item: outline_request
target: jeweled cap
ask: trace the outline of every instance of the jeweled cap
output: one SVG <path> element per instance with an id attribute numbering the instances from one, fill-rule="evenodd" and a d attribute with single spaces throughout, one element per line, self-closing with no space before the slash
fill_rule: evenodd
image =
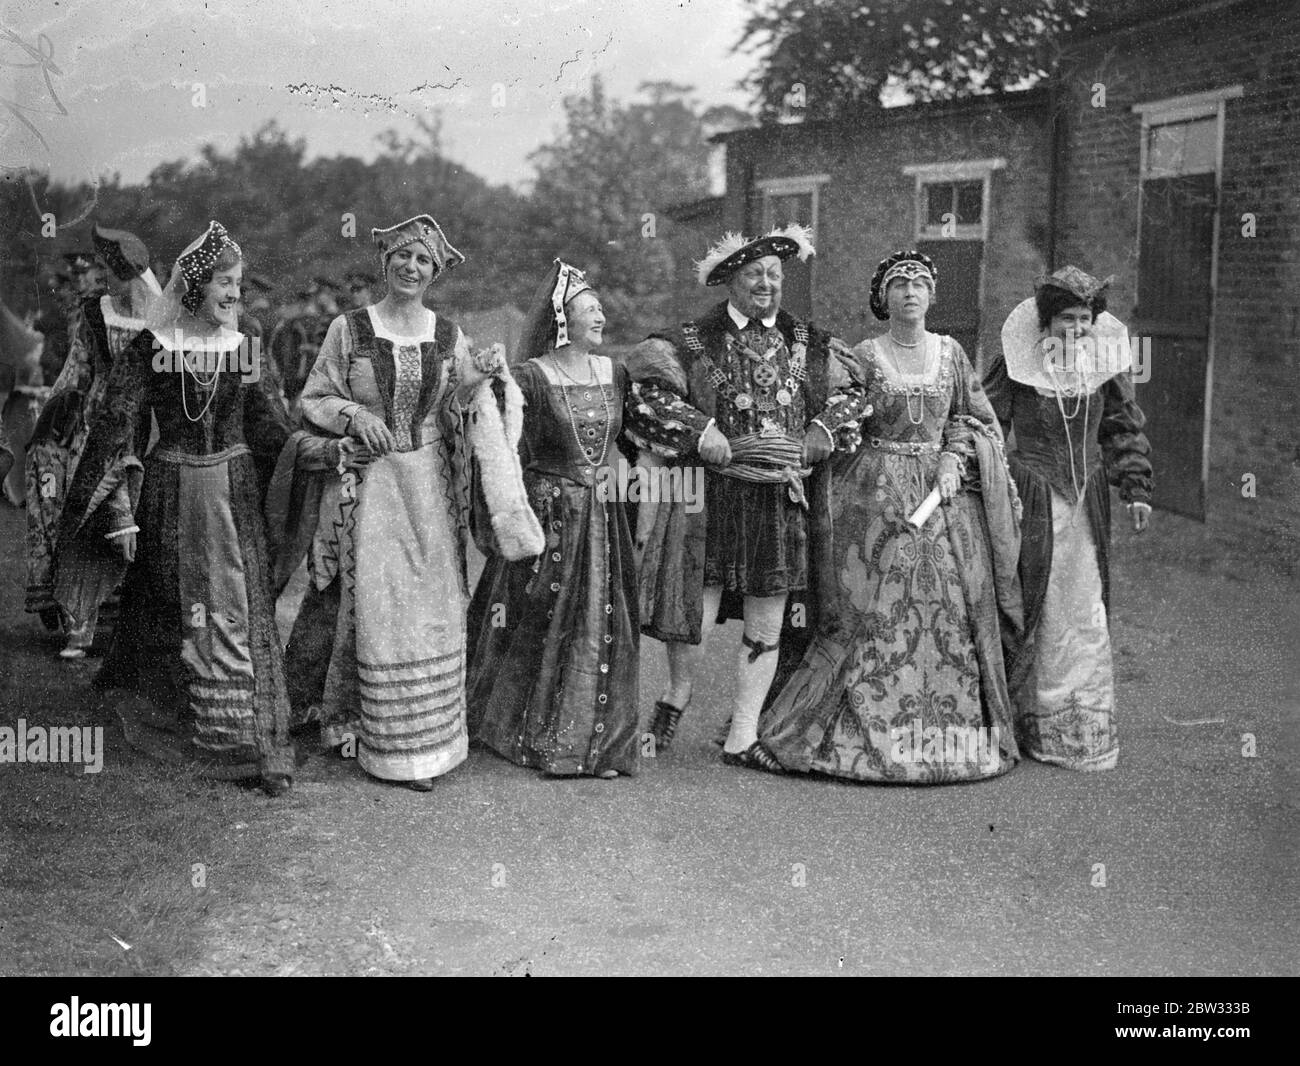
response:
<path id="1" fill-rule="evenodd" d="M 412 243 L 420 243 L 427 249 L 435 265 L 434 278 L 446 270 L 465 262 L 465 257 L 450 244 L 436 221 L 429 214 L 421 214 L 391 227 L 371 230 L 372 239 L 380 251 L 381 263 L 385 265 L 389 256 L 398 250 Z"/>
<path id="2" fill-rule="evenodd" d="M 871 281 L 868 305 L 877 319 L 886 320 L 890 317 L 886 300 L 886 294 L 889 283 L 896 278 L 923 278 L 928 280 L 933 288 L 937 283 L 937 269 L 930 257 L 914 249 L 894 253 L 880 262 Z"/>
<path id="3" fill-rule="evenodd" d="M 1036 294 L 1049 287 L 1062 290 L 1078 298 L 1082 305 L 1088 305 L 1111 285 L 1115 278 L 1113 274 L 1099 280 L 1074 265 L 1068 265 L 1048 275 L 1043 275 L 1036 279 L 1035 286 Z"/>

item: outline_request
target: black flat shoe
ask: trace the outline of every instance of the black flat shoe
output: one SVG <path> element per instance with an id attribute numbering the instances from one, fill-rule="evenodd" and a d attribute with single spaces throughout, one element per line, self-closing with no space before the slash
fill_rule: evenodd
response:
<path id="1" fill-rule="evenodd" d="M 654 705 L 654 710 L 650 725 L 650 732 L 654 736 L 656 753 L 667 750 L 673 739 L 680 719 L 691 702 L 689 698 L 680 709 L 662 700 L 657 700 Z"/>
<path id="2" fill-rule="evenodd" d="M 756 769 L 779 775 L 785 775 L 785 769 L 766 745 L 761 741 L 756 741 L 743 752 L 735 753 L 723 751 L 722 760 L 725 765 Z"/>
<path id="3" fill-rule="evenodd" d="M 289 774 L 277 773 L 263 774 L 261 787 L 265 794 L 271 797 L 281 797 L 290 791 L 292 786 L 292 779 Z"/>
<path id="4" fill-rule="evenodd" d="M 425 778 L 406 781 L 405 783 L 408 788 L 414 791 L 421 792 L 431 792 L 434 788 L 434 778 Z"/>

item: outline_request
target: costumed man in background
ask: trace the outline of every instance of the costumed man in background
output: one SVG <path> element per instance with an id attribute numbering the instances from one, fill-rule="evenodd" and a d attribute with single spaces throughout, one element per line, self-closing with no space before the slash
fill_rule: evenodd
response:
<path id="1" fill-rule="evenodd" d="M 44 385 L 52 385 L 61 372 L 69 347 L 68 319 L 83 297 L 82 290 L 86 285 L 84 269 L 73 274 L 75 264 L 85 262 L 85 253 L 65 253 L 64 258 L 69 264 L 68 272 L 55 274 L 48 299 L 42 298 L 42 311 L 34 326 L 43 335 L 45 340 L 41 363 Z"/>
<path id="2" fill-rule="evenodd" d="M 255 321 L 258 328 L 257 336 L 268 338 L 272 330 L 274 317 L 269 294 L 274 290 L 272 284 L 259 274 L 249 274 L 243 279 L 242 290 L 242 310 L 250 326 Z"/>
<path id="3" fill-rule="evenodd" d="M 93 640 L 101 605 L 111 596 L 125 574 L 125 565 L 118 551 L 99 537 L 81 535 L 61 544 L 58 531 L 66 493 L 77 468 L 92 425 L 102 409 L 109 374 L 116 359 L 145 327 L 150 302 L 161 297 L 161 288 L 151 270 L 147 247 L 132 233 L 93 226 L 92 235 L 98 255 L 108 267 L 108 292 L 99 292 L 86 285 L 87 294 L 69 317 L 70 348 L 61 372 L 50 393 L 31 439 L 26 474 L 28 579 L 26 610 L 43 613 L 57 602 L 67 640 L 59 656 L 68 659 L 84 658 Z M 124 484 L 116 489 L 125 498 Z"/>
<path id="4" fill-rule="evenodd" d="M 374 275 L 365 271 L 350 271 L 345 278 L 347 291 L 344 300 L 347 306 L 340 309 L 353 309 L 366 306 L 373 302 L 372 290 L 377 281 Z"/>
<path id="5" fill-rule="evenodd" d="M 316 325 L 311 293 L 300 289 L 293 301 L 283 309 L 282 318 L 273 331 L 268 346 L 272 360 L 277 368 L 284 399 L 291 413 L 296 411 L 299 395 L 315 359 L 316 349 L 311 347 Z"/>
<path id="6" fill-rule="evenodd" d="M 728 299 L 674 333 L 656 335 L 639 345 L 628 362 L 639 401 L 663 421 L 687 425 L 697 437 L 693 451 L 706 465 L 703 509 L 688 514 L 683 500 L 644 509 L 640 523 L 642 632 L 668 643 L 670 688 L 656 704 L 651 728 L 658 750 L 668 747 L 690 698 L 705 642 L 715 622 L 741 616 L 745 625 L 738 659 L 735 709 L 722 753 L 725 763 L 781 772 L 780 764 L 757 738 L 758 717 L 781 660 L 797 662 L 811 626 L 810 566 L 829 556 L 829 474 L 825 462 L 836 448 L 855 449 L 858 425 L 868 410 L 863 383 L 853 380 L 848 350 L 827 333 L 780 310 L 784 261 L 796 256 L 804 262 L 814 253 L 808 229 L 794 224 L 755 240 L 728 233 L 698 265 L 698 281 L 707 286 L 727 285 Z M 792 596 L 806 601 L 787 619 Z M 645 453 L 655 451 L 652 442 L 636 441 Z"/>
<path id="7" fill-rule="evenodd" d="M 0 419 L 7 425 L 12 461 L 0 482 L 5 500 L 17 507 L 23 506 L 25 497 L 25 452 L 49 389 L 43 382 L 42 357 L 46 340 L 0 300 Z M 58 627 L 57 612 L 50 603 L 50 612 L 43 618 L 51 629 Z"/>

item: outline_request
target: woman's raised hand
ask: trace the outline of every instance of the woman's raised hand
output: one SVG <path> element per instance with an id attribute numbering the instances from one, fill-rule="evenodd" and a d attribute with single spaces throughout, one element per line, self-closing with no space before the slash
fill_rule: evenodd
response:
<path id="1" fill-rule="evenodd" d="M 489 376 L 499 375 L 506 367 L 507 363 L 505 348 L 501 343 L 495 343 L 489 348 L 480 350 L 472 355 L 472 363 L 480 373 Z"/>
<path id="2" fill-rule="evenodd" d="M 374 456 L 383 456 L 396 449 L 397 443 L 395 436 L 380 418 L 362 408 L 354 414 L 348 426 L 349 436 L 355 438 Z"/>

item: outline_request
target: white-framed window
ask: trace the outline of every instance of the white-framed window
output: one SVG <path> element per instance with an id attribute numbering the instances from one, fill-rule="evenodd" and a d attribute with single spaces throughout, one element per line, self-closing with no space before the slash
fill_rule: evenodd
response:
<path id="1" fill-rule="evenodd" d="M 758 180 L 754 185 L 761 197 L 761 232 L 765 233 L 774 228 L 796 223 L 808 226 L 812 229 L 814 245 L 817 241 L 820 187 L 830 181 L 829 175 L 819 174 L 802 176 Z"/>
<path id="2" fill-rule="evenodd" d="M 1205 173 L 1219 173 L 1222 165 L 1223 137 L 1226 101 L 1243 96 L 1243 86 L 1235 86 L 1153 102 L 1134 105 L 1132 111 L 1142 117 L 1142 137 L 1140 151 L 1140 168 L 1142 180 Z"/>
<path id="3" fill-rule="evenodd" d="M 993 172 L 1006 166 L 1005 158 L 911 165 L 903 167 L 903 173 L 915 178 L 915 239 L 920 240 L 983 240 L 987 237 L 989 218 L 991 177 Z"/>

